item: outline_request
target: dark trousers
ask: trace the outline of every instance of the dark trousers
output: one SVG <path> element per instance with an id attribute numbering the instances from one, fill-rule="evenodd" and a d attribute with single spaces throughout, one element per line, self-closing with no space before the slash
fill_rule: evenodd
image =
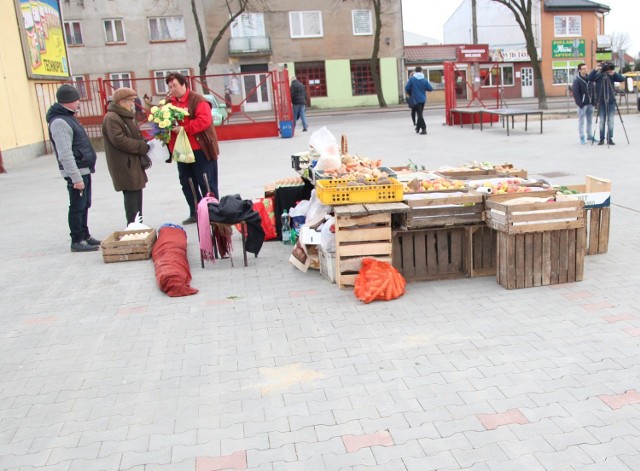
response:
<path id="1" fill-rule="evenodd" d="M 218 187 L 218 175 L 217 160 L 208 161 L 202 150 L 194 150 L 195 162 L 191 164 L 177 163 L 180 183 L 186 200 L 189 206 L 190 212 L 190 216 L 195 216 L 196 212 L 197 204 L 207 192 L 207 187 L 204 175 L 206 175 L 210 189 L 217 199 L 220 199 Z M 193 180 L 196 192 L 197 201 L 194 201 L 193 195 L 189 183 L 189 179 Z"/>
<path id="2" fill-rule="evenodd" d="M 82 175 L 85 188 L 82 190 L 73 189 L 73 184 L 70 178 L 65 178 L 69 195 L 68 223 L 70 231 L 70 235 L 72 243 L 80 242 L 89 238 L 90 234 L 88 227 L 88 211 L 91 206 L 92 185 L 91 184 L 91 174 Z"/>
<path id="3" fill-rule="evenodd" d="M 137 190 L 123 190 L 124 203 L 127 225 L 135 221 L 136 214 L 139 213 L 142 218 L 143 189 Z"/>
<path id="4" fill-rule="evenodd" d="M 426 133 L 426 124 L 424 120 L 423 115 L 424 103 L 417 103 L 414 108 L 415 112 L 416 110 L 417 118 L 416 129 L 420 131 L 425 131 Z"/>

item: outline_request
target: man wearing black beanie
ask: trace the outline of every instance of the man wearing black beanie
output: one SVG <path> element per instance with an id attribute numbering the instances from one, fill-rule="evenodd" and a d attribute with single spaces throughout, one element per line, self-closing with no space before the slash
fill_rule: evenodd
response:
<path id="1" fill-rule="evenodd" d="M 91 236 L 88 227 L 88 211 L 91 206 L 91 173 L 95 173 L 96 153 L 85 130 L 74 116 L 80 105 L 80 93 L 76 88 L 68 84 L 64 84 L 58 88 L 56 95 L 57 102 L 49 108 L 46 117 L 49 128 L 49 132 L 58 163 L 59 170 L 66 182 L 69 195 L 68 223 L 70 230 L 72 252 L 84 252 L 95 251 L 99 249 L 100 241 Z"/>

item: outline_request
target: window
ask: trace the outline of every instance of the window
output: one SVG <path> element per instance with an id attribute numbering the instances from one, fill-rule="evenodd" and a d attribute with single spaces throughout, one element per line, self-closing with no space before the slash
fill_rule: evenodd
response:
<path id="1" fill-rule="evenodd" d="M 123 87 L 132 88 L 131 77 L 131 73 L 112 73 L 108 75 L 108 77 L 114 90 Z"/>
<path id="2" fill-rule="evenodd" d="M 90 93 L 89 85 L 87 76 L 82 75 L 72 76 L 71 79 L 73 84 L 80 93 L 81 100 L 88 100 L 91 98 Z"/>
<path id="3" fill-rule="evenodd" d="M 444 68 L 436 68 L 432 69 L 430 68 L 423 71 L 425 77 L 431 84 L 435 90 L 444 90 Z"/>
<path id="4" fill-rule="evenodd" d="M 327 97 L 327 86 L 326 81 L 325 66 L 324 62 L 306 62 L 304 63 L 295 63 L 295 75 L 302 83 L 306 85 L 310 97 Z"/>
<path id="5" fill-rule="evenodd" d="M 350 62 L 352 86 L 352 96 L 376 94 L 373 80 L 372 73 L 369 60 L 354 60 Z"/>
<path id="6" fill-rule="evenodd" d="M 83 45 L 83 41 L 82 37 L 81 26 L 79 21 L 68 21 L 64 23 L 64 29 L 66 42 L 68 46 L 79 46 Z"/>
<path id="7" fill-rule="evenodd" d="M 231 24 L 231 36 L 236 38 L 243 37 L 262 37 L 266 36 L 265 31 L 263 13 L 243 13 Z"/>
<path id="8" fill-rule="evenodd" d="M 480 75 L 483 87 L 508 86 L 514 86 L 514 71 L 512 65 L 501 65 L 498 67 L 481 67 L 480 71 Z"/>
<path id="9" fill-rule="evenodd" d="M 554 31 L 556 37 L 569 36 L 582 36 L 581 27 L 581 16 L 554 16 Z"/>
<path id="10" fill-rule="evenodd" d="M 576 76 L 577 72 L 577 67 L 580 61 L 552 61 L 553 75 L 553 85 L 559 85 L 564 86 L 572 84 Z"/>
<path id="11" fill-rule="evenodd" d="M 290 38 L 302 38 L 323 37 L 322 19 L 322 13 L 319 11 L 304 11 L 300 12 L 289 12 L 290 26 Z"/>
<path id="12" fill-rule="evenodd" d="M 190 70 L 186 69 L 174 69 L 172 70 L 157 70 L 153 71 L 155 95 L 164 95 L 168 94 L 168 89 L 165 80 L 166 75 L 171 72 L 178 72 L 186 77 L 190 75 Z"/>
<path id="13" fill-rule="evenodd" d="M 107 44 L 112 44 L 125 43 L 124 26 L 122 19 L 105 19 L 104 22 L 105 35 Z"/>
<path id="14" fill-rule="evenodd" d="M 352 15 L 353 35 L 357 36 L 360 35 L 373 35 L 372 20 L 371 10 L 352 10 Z"/>
<path id="15" fill-rule="evenodd" d="M 157 18 L 149 18 L 148 22 L 149 26 L 149 37 L 150 41 L 176 41 L 185 40 L 185 33 L 183 19 L 182 17 L 159 17 Z"/>

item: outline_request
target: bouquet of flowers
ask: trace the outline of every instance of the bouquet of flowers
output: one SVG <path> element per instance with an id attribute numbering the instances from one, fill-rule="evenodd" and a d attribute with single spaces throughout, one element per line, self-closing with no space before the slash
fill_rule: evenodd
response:
<path id="1" fill-rule="evenodd" d="M 177 107 L 170 103 L 166 103 L 166 100 L 161 100 L 158 106 L 151 107 L 148 119 L 152 126 L 152 135 L 166 144 L 170 141 L 172 129 L 177 126 L 178 122 L 184 119 L 184 117 L 189 115 L 188 111 L 182 108 Z"/>

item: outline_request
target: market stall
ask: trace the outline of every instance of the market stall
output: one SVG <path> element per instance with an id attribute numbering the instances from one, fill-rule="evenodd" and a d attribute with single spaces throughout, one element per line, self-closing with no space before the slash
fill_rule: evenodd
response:
<path id="1" fill-rule="evenodd" d="M 326 207 L 326 218 L 302 225 L 303 232 L 330 233 L 323 224 L 331 224 L 331 237 L 306 237 L 299 243 L 303 248 L 312 238 L 317 246 L 318 267 L 325 278 L 343 288 L 354 286 L 365 257 L 388 262 L 409 282 L 495 275 L 499 285 L 509 289 L 579 281 L 583 279 L 585 254 L 606 253 L 609 236 L 609 214 L 611 181 L 587 176 L 585 185 L 556 186 L 547 181 L 528 178 L 528 172 L 509 164 L 495 165 L 474 163 L 455 168 L 424 169 L 412 164 L 405 167 L 384 167 L 383 162 L 349 154 L 344 135 L 340 147 L 340 158 L 333 167 L 317 168 L 322 156 L 313 149 L 292 156 L 292 166 L 314 190 L 311 197 Z"/>

